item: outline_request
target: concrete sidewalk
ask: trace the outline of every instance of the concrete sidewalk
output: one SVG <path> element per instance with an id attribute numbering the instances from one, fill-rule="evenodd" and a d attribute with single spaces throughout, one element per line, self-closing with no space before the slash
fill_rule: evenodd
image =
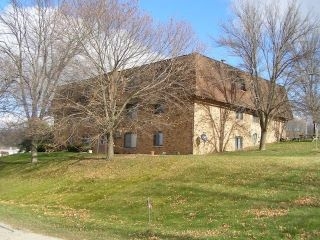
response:
<path id="1" fill-rule="evenodd" d="M 36 234 L 31 232 L 19 229 L 15 229 L 12 227 L 6 224 L 0 222 L 0 239 L 3 240 L 62 240 L 62 239 L 46 236 L 40 234 Z"/>

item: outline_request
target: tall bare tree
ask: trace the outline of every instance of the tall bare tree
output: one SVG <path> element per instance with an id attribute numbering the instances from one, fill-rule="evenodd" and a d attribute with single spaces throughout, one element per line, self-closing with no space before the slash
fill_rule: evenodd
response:
<path id="1" fill-rule="evenodd" d="M 275 1 L 263 4 L 260 2 L 249 0 L 242 1 L 237 1 L 234 7 L 234 19 L 221 27 L 225 34 L 218 41 L 221 45 L 230 49 L 232 53 L 240 59 L 241 63 L 241 67 L 251 75 L 251 83 L 252 101 L 253 107 L 259 117 L 261 129 L 260 150 L 266 149 L 266 138 L 270 122 L 285 112 L 289 108 L 288 101 L 284 87 L 289 85 L 288 77 L 295 63 L 301 59 L 307 53 L 297 46 L 314 27 L 314 24 L 309 21 L 308 17 L 303 17 L 300 12 L 299 8 L 295 1 L 290 2 L 281 11 L 279 5 Z M 261 81 L 260 77 L 264 77 L 268 79 L 267 81 Z"/>
<path id="2" fill-rule="evenodd" d="M 81 40 L 82 53 L 79 57 L 79 70 L 82 74 L 82 78 L 77 80 L 89 79 L 89 80 L 77 82 L 78 86 L 82 85 L 82 100 L 77 102 L 71 101 L 68 107 L 73 110 L 72 119 L 84 123 L 92 129 L 96 129 L 98 135 L 107 137 L 107 158 L 112 159 L 114 155 L 114 134 L 117 127 L 121 124 L 128 114 L 147 107 L 148 104 L 175 98 L 175 103 L 179 103 L 179 96 L 175 94 L 177 89 L 182 89 L 182 78 L 174 78 L 174 76 L 182 67 L 175 58 L 189 50 L 194 39 L 190 27 L 184 23 L 171 21 L 165 24 L 154 24 L 151 17 L 140 11 L 136 1 L 104 0 L 76 0 L 69 10 L 77 17 L 74 30 L 82 37 L 84 32 L 87 37 Z"/>
<path id="3" fill-rule="evenodd" d="M 291 92 L 293 101 L 295 106 L 295 110 L 303 116 L 307 117 L 312 118 L 314 125 L 320 123 L 320 67 L 319 69 L 320 61 L 320 37 L 319 30 L 315 30 L 310 36 L 306 37 L 304 41 L 301 42 L 301 47 L 306 49 L 309 53 L 300 61 L 295 64 L 293 77 L 295 81 Z M 313 134 L 315 134 L 315 125 L 314 127 Z"/>
<path id="4" fill-rule="evenodd" d="M 11 73 L 8 75 L 12 83 L 10 87 L 10 101 L 16 106 L 15 111 L 25 123 L 27 130 L 28 136 L 32 141 L 32 163 L 37 162 L 37 140 L 39 136 L 43 134 L 44 126 L 44 122 L 49 113 L 49 108 L 56 89 L 62 78 L 63 73 L 67 65 L 77 52 L 78 40 L 67 30 L 68 22 L 68 18 L 61 11 L 60 6 L 54 5 L 48 0 L 38 0 L 25 2 L 17 0 L 12 0 L 9 7 L 0 14 L 0 25 L 1 29 L 0 38 L 0 55 L 11 65 Z"/>

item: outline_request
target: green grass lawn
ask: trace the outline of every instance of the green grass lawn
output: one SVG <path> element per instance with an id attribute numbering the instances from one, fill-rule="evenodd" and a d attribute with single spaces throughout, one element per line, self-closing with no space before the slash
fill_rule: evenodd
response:
<path id="1" fill-rule="evenodd" d="M 31 165 L 28 154 L 4 157 L 0 158 L 0 221 L 39 232 L 68 239 L 230 239 L 320 239 L 320 150 L 315 149 L 315 143 L 307 142 L 290 142 L 270 145 L 266 151 L 247 151 L 201 156 L 162 156 L 124 155 L 116 156 L 114 161 L 106 161 L 89 154 L 56 153 L 40 154 L 38 165 Z M 147 203 L 149 197 L 153 204 L 150 223 Z"/>

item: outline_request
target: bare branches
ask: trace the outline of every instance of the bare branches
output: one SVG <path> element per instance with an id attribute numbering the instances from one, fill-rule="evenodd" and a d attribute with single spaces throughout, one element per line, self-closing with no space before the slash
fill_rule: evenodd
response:
<path id="1" fill-rule="evenodd" d="M 23 6 L 22 2 L 14 0 L 8 9 L 0 15 L 0 25 L 3 30 L 0 36 L 0 52 L 4 59 L 8 61 L 12 67 L 9 74 L 11 83 L 10 90 L 10 101 L 16 106 L 16 111 L 20 111 L 26 123 L 34 123 L 41 122 L 45 117 L 49 115 L 49 109 L 57 86 L 61 83 L 63 73 L 67 66 L 78 50 L 78 44 L 74 35 L 70 32 L 65 30 L 68 26 L 68 17 L 62 13 L 59 8 L 52 5 L 46 0 L 38 0 L 30 7 Z M 28 126 L 33 129 L 35 128 L 34 124 Z"/>
<path id="2" fill-rule="evenodd" d="M 90 135 L 108 135 L 108 159 L 113 158 L 113 134 L 126 118 L 128 107 L 131 106 L 140 111 L 149 105 L 155 104 L 159 101 L 165 101 L 175 98 L 175 104 L 184 102 L 180 99 L 184 91 L 177 92 L 185 87 L 184 77 L 174 78 L 181 69 L 187 68 L 174 58 L 187 52 L 193 44 L 193 38 L 191 29 L 187 24 L 171 21 L 166 24 L 154 24 L 152 18 L 139 10 L 136 1 L 123 2 L 118 0 L 93 0 L 89 1 L 75 0 L 68 8 L 76 18 L 72 24 L 73 32 L 78 33 L 81 53 L 77 56 L 79 68 L 82 78 L 77 82 L 78 89 L 72 90 L 80 93 L 80 98 L 84 96 L 81 92 L 85 91 L 90 94 L 86 99 L 68 98 L 68 109 L 72 112 L 71 116 L 80 122 L 87 118 L 94 125 L 96 130 Z M 65 98 L 63 90 L 58 97 Z M 135 120 L 126 125 L 134 124 Z M 67 89 L 72 85 L 66 85 Z M 85 78 L 89 80 L 82 81 Z"/>
<path id="3" fill-rule="evenodd" d="M 303 116 L 307 116 L 312 118 L 313 122 L 318 123 L 320 122 L 320 79 L 319 70 L 320 58 L 320 36 L 318 31 L 314 31 L 311 35 L 308 36 L 305 40 L 301 42 L 301 48 L 305 49 L 310 53 L 301 60 L 294 65 L 293 78 L 295 81 L 293 86 L 291 90 L 292 97 L 295 107 L 296 111 Z"/>
<path id="4" fill-rule="evenodd" d="M 222 28 L 225 34 L 218 42 L 223 46 L 229 48 L 232 52 L 241 59 L 241 65 L 251 76 L 251 83 L 252 101 L 255 110 L 260 118 L 261 127 L 262 135 L 261 133 L 260 150 L 265 148 L 264 139 L 268 128 L 269 122 L 282 116 L 289 107 L 286 92 L 278 84 L 284 84 L 288 87 L 288 79 L 293 66 L 308 53 L 297 46 L 304 38 L 316 25 L 310 22 L 308 17 L 303 17 L 300 13 L 299 8 L 294 1 L 290 2 L 287 7 L 280 12 L 277 4 L 270 4 L 260 5 L 255 1 L 246 0 L 244 1 L 238 1 L 234 11 L 235 15 L 235 21 L 230 25 L 224 25 Z M 261 80 L 261 77 L 267 77 L 268 81 Z"/>
<path id="5" fill-rule="evenodd" d="M 197 93 L 198 99 L 197 103 L 200 113 L 197 114 L 201 116 L 197 119 L 200 124 L 209 124 L 208 129 L 212 131 L 209 135 L 213 137 L 207 143 L 212 145 L 212 151 L 221 152 L 225 151 L 229 143 L 232 136 L 237 132 L 243 132 L 247 126 L 241 121 L 236 121 L 235 116 L 236 112 L 242 114 L 250 107 L 248 101 L 248 93 L 246 87 L 248 83 L 242 72 L 237 69 L 220 62 L 211 60 L 207 60 L 200 64 L 198 75 L 199 76 Z"/>

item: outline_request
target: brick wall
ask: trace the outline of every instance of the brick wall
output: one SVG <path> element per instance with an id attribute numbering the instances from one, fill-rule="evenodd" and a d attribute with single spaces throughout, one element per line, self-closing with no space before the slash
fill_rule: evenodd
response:
<path id="1" fill-rule="evenodd" d="M 163 114 L 162 118 L 166 119 L 166 123 L 162 122 L 161 124 L 157 125 L 156 124 L 147 126 L 144 128 L 139 127 L 137 128 L 121 128 L 119 136 L 115 140 L 115 152 L 123 154 L 137 153 L 144 154 L 150 154 L 152 150 L 156 154 L 192 154 L 193 149 L 192 145 L 193 131 L 193 110 L 186 107 L 185 109 L 177 109 L 168 113 L 169 112 Z M 124 137 L 126 132 L 131 132 L 137 134 L 137 143 L 135 148 L 124 148 Z M 154 134 L 160 131 L 163 133 L 163 146 L 154 146 Z M 158 116 L 154 114 L 154 118 L 158 118 Z M 149 121 L 153 121 L 151 117 Z"/>

